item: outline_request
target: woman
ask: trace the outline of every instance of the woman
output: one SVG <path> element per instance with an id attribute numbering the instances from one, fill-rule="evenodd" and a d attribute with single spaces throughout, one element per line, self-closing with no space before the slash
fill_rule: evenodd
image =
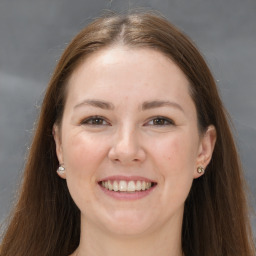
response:
<path id="1" fill-rule="evenodd" d="M 256 254 L 249 223 L 246 199 L 244 192 L 242 172 L 234 141 L 228 124 L 226 112 L 219 97 L 213 77 L 201 55 L 187 38 L 163 18 L 151 13 L 135 13 L 127 15 L 111 15 L 97 19 L 77 35 L 64 52 L 56 68 L 45 95 L 37 127 L 28 158 L 20 197 L 2 242 L 1 256 L 14 255 L 70 255 L 74 256 L 95 255 L 142 255 L 182 256 L 204 255 L 251 256 Z"/>

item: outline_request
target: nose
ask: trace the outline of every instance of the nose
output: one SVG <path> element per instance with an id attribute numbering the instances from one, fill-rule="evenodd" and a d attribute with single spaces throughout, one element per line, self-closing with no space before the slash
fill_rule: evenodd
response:
<path id="1" fill-rule="evenodd" d="M 138 134 L 135 129 L 131 129 L 127 128 L 125 129 L 119 130 L 113 140 L 113 143 L 110 150 L 109 149 L 108 158 L 112 161 L 117 162 L 126 165 L 137 163 L 140 163 L 144 161 L 146 157 L 146 154 L 140 142 Z"/>

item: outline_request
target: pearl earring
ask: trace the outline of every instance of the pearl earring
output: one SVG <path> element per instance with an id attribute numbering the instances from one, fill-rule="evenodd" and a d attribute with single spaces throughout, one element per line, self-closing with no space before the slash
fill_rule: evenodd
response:
<path id="1" fill-rule="evenodd" d="M 197 172 L 200 174 L 204 174 L 205 170 L 202 166 L 200 166 L 197 168 Z"/>
<path id="2" fill-rule="evenodd" d="M 60 165 L 57 170 L 57 173 L 60 174 L 64 174 L 65 172 L 65 167 L 62 165 Z"/>

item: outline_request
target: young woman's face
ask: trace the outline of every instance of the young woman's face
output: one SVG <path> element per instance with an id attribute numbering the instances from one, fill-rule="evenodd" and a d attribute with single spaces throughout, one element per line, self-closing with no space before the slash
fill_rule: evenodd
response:
<path id="1" fill-rule="evenodd" d="M 120 234 L 138 234 L 176 225 L 181 225 L 182 221 L 184 202 L 189 192 L 194 178 L 198 178 L 197 167 L 206 165 L 211 153 L 212 147 L 211 136 L 200 136 L 198 130 L 196 109 L 189 92 L 189 83 L 185 76 L 176 64 L 159 52 L 148 49 L 132 49 L 119 46 L 102 50 L 90 56 L 72 75 L 68 84 L 67 99 L 64 111 L 61 127 L 55 127 L 58 160 L 65 165 L 66 173 L 61 177 L 66 178 L 70 194 L 81 211 L 82 221 L 87 224 L 109 232 Z"/>

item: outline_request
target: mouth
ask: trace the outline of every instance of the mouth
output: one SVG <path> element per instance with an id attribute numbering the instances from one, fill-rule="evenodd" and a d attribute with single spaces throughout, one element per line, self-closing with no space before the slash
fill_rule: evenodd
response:
<path id="1" fill-rule="evenodd" d="M 130 181 L 122 180 L 104 180 L 97 183 L 103 188 L 109 191 L 123 193 L 132 193 L 141 192 L 149 190 L 157 185 L 157 184 L 158 183 L 144 180 L 128 180 Z"/>

